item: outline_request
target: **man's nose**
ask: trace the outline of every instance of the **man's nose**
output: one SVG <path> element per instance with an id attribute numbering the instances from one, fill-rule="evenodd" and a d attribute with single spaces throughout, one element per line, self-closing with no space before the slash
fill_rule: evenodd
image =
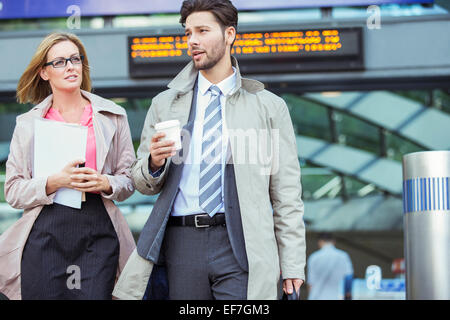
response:
<path id="1" fill-rule="evenodd" d="M 189 37 L 188 42 L 188 46 L 198 45 L 198 39 L 195 34 L 193 34 Z"/>

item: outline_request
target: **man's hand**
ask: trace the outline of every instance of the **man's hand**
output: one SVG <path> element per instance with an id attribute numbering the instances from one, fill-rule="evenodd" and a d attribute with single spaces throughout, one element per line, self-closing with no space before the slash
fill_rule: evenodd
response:
<path id="1" fill-rule="evenodd" d="M 175 143 L 174 141 L 160 141 L 165 135 L 165 133 L 157 133 L 152 136 L 150 148 L 151 161 L 150 166 L 152 172 L 156 172 L 160 168 L 163 166 L 167 158 L 176 154 Z"/>
<path id="2" fill-rule="evenodd" d="M 293 289 L 295 286 L 295 291 L 296 291 L 298 295 L 299 291 L 299 290 L 304 281 L 300 279 L 296 278 L 297 279 L 284 279 L 283 282 L 283 289 L 284 293 L 288 294 L 292 294 L 293 293 Z"/>

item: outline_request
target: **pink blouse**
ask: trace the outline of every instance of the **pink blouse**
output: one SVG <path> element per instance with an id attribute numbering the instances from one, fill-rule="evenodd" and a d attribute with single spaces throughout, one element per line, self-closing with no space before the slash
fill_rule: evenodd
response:
<path id="1" fill-rule="evenodd" d="M 86 153 L 86 161 L 85 166 L 93 169 L 97 171 L 96 162 L 96 146 L 95 137 L 92 118 L 93 113 L 91 104 L 88 104 L 85 108 L 80 121 L 80 125 L 88 127 L 87 144 Z M 58 110 L 54 109 L 55 108 L 50 108 L 46 114 L 45 119 L 53 120 L 56 121 L 65 122 L 64 118 L 61 115 Z"/>

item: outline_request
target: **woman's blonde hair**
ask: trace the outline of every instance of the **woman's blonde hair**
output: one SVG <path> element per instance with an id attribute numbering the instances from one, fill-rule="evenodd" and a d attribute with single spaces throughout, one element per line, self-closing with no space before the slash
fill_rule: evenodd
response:
<path id="1" fill-rule="evenodd" d="M 87 56 L 86 51 L 80 39 L 75 34 L 60 32 L 58 33 L 52 33 L 42 40 L 31 60 L 31 61 L 19 80 L 16 93 L 17 101 L 20 103 L 28 103 L 37 104 L 43 101 L 46 97 L 52 93 L 49 82 L 42 79 L 40 75 L 40 71 L 46 62 L 48 51 L 56 44 L 63 41 L 70 41 L 75 44 L 78 48 L 80 55 L 84 56 L 83 64 L 81 89 L 87 91 L 91 92 L 91 83 L 88 59 Z"/>

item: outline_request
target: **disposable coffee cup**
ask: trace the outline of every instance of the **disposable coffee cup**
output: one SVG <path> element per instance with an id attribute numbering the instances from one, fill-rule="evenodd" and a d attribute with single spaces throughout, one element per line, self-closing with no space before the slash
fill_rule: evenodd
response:
<path id="1" fill-rule="evenodd" d="M 161 139 L 161 141 L 165 141 L 167 140 L 174 141 L 175 145 L 174 146 L 176 150 L 180 150 L 181 148 L 181 135 L 180 124 L 179 120 L 171 120 L 167 121 L 161 122 L 155 124 L 155 128 L 158 133 L 163 132 L 165 133 L 165 137 Z"/>

